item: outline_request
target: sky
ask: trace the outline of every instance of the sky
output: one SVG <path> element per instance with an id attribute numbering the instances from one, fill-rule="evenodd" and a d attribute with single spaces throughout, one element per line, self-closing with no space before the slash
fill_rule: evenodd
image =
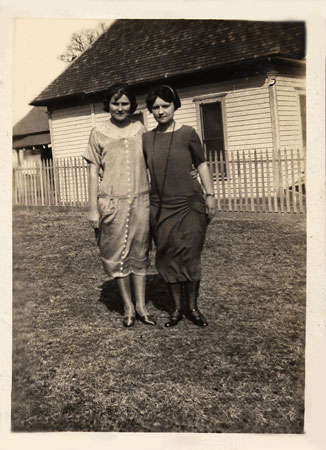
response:
<path id="1" fill-rule="evenodd" d="M 64 53 L 73 33 L 80 31 L 85 28 L 95 28 L 100 20 L 88 19 L 59 19 L 27 18 L 25 19 L 15 19 L 14 24 L 13 82 L 13 122 L 14 124 L 27 114 L 32 107 L 28 104 L 59 75 L 68 65 L 57 58 L 60 54 Z M 113 20 L 107 20 L 106 23 L 110 24 Z"/>

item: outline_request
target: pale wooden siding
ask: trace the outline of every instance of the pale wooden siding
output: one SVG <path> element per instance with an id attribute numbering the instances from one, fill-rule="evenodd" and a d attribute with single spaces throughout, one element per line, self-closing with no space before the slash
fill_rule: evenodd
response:
<path id="1" fill-rule="evenodd" d="M 250 80 L 242 80 L 211 84 L 178 90 L 182 103 L 182 107 L 176 111 L 175 116 L 176 120 L 195 128 L 197 132 L 200 132 L 197 115 L 194 99 L 216 94 L 217 95 L 226 94 L 225 99 L 225 114 L 226 122 L 224 125 L 227 139 L 225 144 L 229 152 L 235 152 L 238 150 L 263 149 L 272 151 L 273 144 L 272 135 L 272 128 L 269 99 L 268 86 L 263 78 L 257 78 Z M 148 129 L 154 128 L 157 124 L 150 113 L 147 117 L 148 123 Z"/>
<path id="2" fill-rule="evenodd" d="M 54 149 L 54 157 L 57 158 L 72 156 L 78 156 L 82 154 L 87 145 L 90 131 L 92 127 L 91 109 L 90 105 L 81 106 L 62 109 L 52 111 L 52 142 Z"/>
<path id="3" fill-rule="evenodd" d="M 175 114 L 176 120 L 193 127 L 200 133 L 199 120 L 196 109 L 194 98 L 210 95 L 225 93 L 225 114 L 226 122 L 224 126 L 226 130 L 226 148 L 230 151 L 257 149 L 272 149 L 271 119 L 268 92 L 268 88 L 263 77 L 241 80 L 220 83 L 213 83 L 178 90 L 183 105 Z M 54 111 L 52 115 L 53 125 L 53 133 L 55 148 L 55 158 L 80 155 L 85 149 L 91 128 L 107 118 L 108 114 L 103 111 L 103 106 L 100 101 L 91 107 L 91 105 Z M 151 114 L 146 109 L 145 118 L 147 129 L 152 129 L 156 126 L 156 122 Z M 145 104 L 145 96 L 138 98 L 138 103 L 142 109 Z"/>
<path id="4" fill-rule="evenodd" d="M 108 113 L 106 113 L 103 109 L 103 103 L 101 102 L 99 103 L 94 104 L 94 125 L 97 125 L 102 122 L 106 120 L 110 117 Z"/>
<path id="5" fill-rule="evenodd" d="M 267 151 L 271 154 L 273 153 L 273 137 L 268 78 L 260 76 L 247 79 L 216 83 L 212 83 L 178 90 L 183 105 L 175 114 L 176 120 L 193 127 L 200 135 L 200 119 L 197 115 L 196 104 L 194 100 L 199 100 L 204 97 L 224 94 L 224 112 L 225 144 L 228 153 L 236 154 L 237 151 L 248 152 L 253 149 Z M 55 158 L 81 155 L 86 147 L 91 128 L 110 116 L 103 111 L 102 101 L 92 105 L 88 105 L 52 111 L 52 140 Z M 304 89 L 304 80 L 282 76 L 277 76 L 276 86 L 279 121 L 280 147 L 302 148 L 302 135 L 300 109 L 298 93 L 299 88 Z M 156 122 L 151 114 L 145 109 L 145 124 L 148 130 L 152 129 L 156 126 Z M 145 108 L 145 96 L 137 98 L 140 108 Z"/>
<path id="6" fill-rule="evenodd" d="M 241 150 L 259 149 L 272 149 L 273 144 L 272 127 L 268 87 L 265 85 L 259 88 L 241 89 L 235 92 L 231 92 L 227 93 L 225 103 L 227 127 L 228 145 L 228 151 L 234 153 Z"/>
<path id="7" fill-rule="evenodd" d="M 81 167 L 76 164 L 76 157 L 79 157 L 85 150 L 87 146 L 91 129 L 93 125 L 92 114 L 92 108 L 90 104 L 86 105 L 56 110 L 52 111 L 51 132 L 52 143 L 54 150 L 54 158 L 57 165 L 56 174 L 57 192 L 60 192 L 60 197 L 63 204 L 69 204 L 73 201 L 76 205 L 85 200 L 87 194 L 85 188 L 82 192 L 77 186 L 82 184 L 82 178 L 84 174 Z"/>
<path id="8" fill-rule="evenodd" d="M 277 105 L 278 109 L 279 121 L 280 145 L 281 147 L 292 148 L 298 148 L 302 150 L 303 146 L 301 114 L 299 99 L 299 93 L 305 93 L 305 84 L 304 80 L 287 76 L 278 76 L 276 80 Z"/>

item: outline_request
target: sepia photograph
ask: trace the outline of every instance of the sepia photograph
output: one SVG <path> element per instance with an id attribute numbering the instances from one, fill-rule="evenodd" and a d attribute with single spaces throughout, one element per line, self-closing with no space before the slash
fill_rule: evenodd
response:
<path id="1" fill-rule="evenodd" d="M 10 431 L 11 435 L 65 432 L 95 432 L 133 436 L 190 436 L 188 444 L 177 448 L 214 448 L 196 440 L 224 434 L 302 436 L 306 433 L 307 379 L 307 297 L 309 188 L 309 148 L 307 136 L 307 77 L 309 32 L 308 19 L 275 19 L 164 17 L 121 17 L 106 18 L 16 17 L 13 23 L 13 102 L 11 132 L 12 272 L 10 402 Z"/>

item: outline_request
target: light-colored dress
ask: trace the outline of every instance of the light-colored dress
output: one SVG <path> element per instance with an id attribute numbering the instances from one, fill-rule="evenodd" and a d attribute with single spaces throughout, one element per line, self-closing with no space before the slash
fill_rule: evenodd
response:
<path id="1" fill-rule="evenodd" d="M 123 277 L 133 273 L 140 275 L 146 275 L 148 264 L 149 236 L 149 188 L 142 148 L 142 135 L 146 130 L 139 121 L 133 122 L 122 132 L 108 121 L 99 125 L 91 130 L 88 147 L 83 156 L 89 163 L 96 164 L 103 172 L 103 178 L 99 185 L 98 198 L 98 204 L 100 215 L 100 231 L 98 241 L 101 258 L 105 272 L 112 278 Z"/>

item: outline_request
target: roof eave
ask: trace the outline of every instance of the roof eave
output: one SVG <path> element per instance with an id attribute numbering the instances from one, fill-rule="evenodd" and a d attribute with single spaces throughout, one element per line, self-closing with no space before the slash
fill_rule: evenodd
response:
<path id="1" fill-rule="evenodd" d="M 46 98 L 42 100 L 37 100 L 37 98 L 30 102 L 29 105 L 34 106 L 49 106 L 53 103 L 57 102 L 58 100 L 61 101 L 68 101 L 75 100 L 88 97 L 90 95 L 94 94 L 95 93 L 91 93 L 79 92 L 81 93 L 68 94 L 68 95 L 53 97 Z"/>
<path id="2" fill-rule="evenodd" d="M 265 62 L 273 63 L 277 61 L 291 63 L 295 63 L 299 62 L 297 59 L 283 57 L 273 54 L 268 54 L 260 57 L 237 61 L 227 64 L 223 64 L 210 67 L 206 67 L 202 69 L 192 70 L 175 73 L 164 73 L 162 77 L 157 77 L 149 79 L 136 81 L 131 84 L 136 87 L 142 86 L 168 79 L 173 78 L 192 75 L 197 75 L 220 70 L 231 70 L 242 65 L 251 66 L 255 64 L 259 65 Z M 33 106 L 50 106 L 54 104 L 63 103 L 74 101 L 81 101 L 98 96 L 105 91 L 103 90 L 99 90 L 97 91 L 87 92 L 83 91 L 61 96 L 47 98 L 40 100 L 35 99 L 29 104 Z M 304 66 L 305 62 L 300 62 Z"/>

